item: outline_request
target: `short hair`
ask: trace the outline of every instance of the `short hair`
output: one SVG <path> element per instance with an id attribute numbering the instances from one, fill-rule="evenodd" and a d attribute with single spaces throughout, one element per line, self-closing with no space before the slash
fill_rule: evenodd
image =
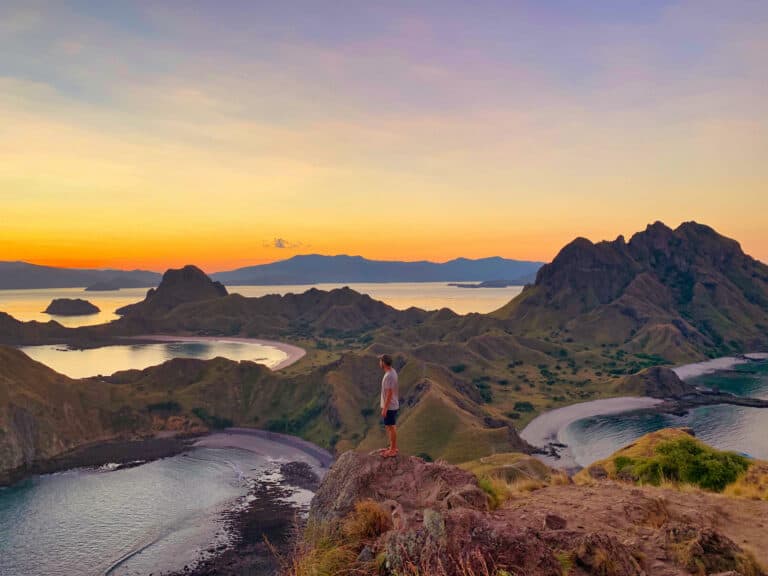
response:
<path id="1" fill-rule="evenodd" d="M 383 354 L 379 356 L 379 360 L 383 362 L 386 366 L 392 366 L 393 361 L 391 356 L 387 354 Z"/>

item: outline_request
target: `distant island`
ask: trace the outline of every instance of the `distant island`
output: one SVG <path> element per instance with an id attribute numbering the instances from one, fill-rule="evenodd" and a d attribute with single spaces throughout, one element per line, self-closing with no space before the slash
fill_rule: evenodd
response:
<path id="1" fill-rule="evenodd" d="M 482 282 L 498 279 L 513 279 L 510 285 L 524 285 L 532 282 L 543 262 L 514 260 L 497 257 L 478 259 L 459 258 L 443 263 L 369 260 L 360 256 L 299 255 L 282 261 L 211 274 L 212 279 L 228 286 L 249 285 L 303 285 L 327 283 L 447 282 L 455 281 Z M 162 275 L 153 271 L 135 270 L 129 271 L 55 268 L 22 262 L 0 262 L 0 289 L 36 289 L 86 287 L 85 291 L 110 291 L 125 288 L 150 288 L 158 286 Z"/>
<path id="2" fill-rule="evenodd" d="M 49 305 L 44 312 L 51 315 L 68 316 L 77 316 L 95 314 L 101 311 L 99 308 L 86 300 L 80 299 L 72 299 L 62 298 L 60 299 L 54 299 Z"/>
<path id="3" fill-rule="evenodd" d="M 116 288 L 140 288 L 156 286 L 160 282 L 161 274 L 154 272 L 142 270 L 125 271 L 121 270 L 74 269 L 43 266 L 22 262 L 0 262 L 0 289 L 37 289 L 89 287 L 103 283 Z"/>
<path id="4" fill-rule="evenodd" d="M 289 259 L 263 265 L 247 267 L 227 272 L 214 273 L 210 277 L 227 285 L 262 285 L 340 283 L 432 282 L 471 281 L 483 282 L 495 279 L 533 278 L 543 262 L 514 260 L 497 257 L 477 259 L 458 258 L 444 263 L 421 261 L 414 262 L 369 260 L 360 256 L 338 255 L 334 256 L 316 255 L 299 255 Z"/>
<path id="5" fill-rule="evenodd" d="M 117 291 L 121 289 L 120 282 L 113 279 L 106 281 L 99 281 L 85 288 L 85 291 Z"/>
<path id="6" fill-rule="evenodd" d="M 520 278 L 513 280 L 492 280 L 476 283 L 448 283 L 448 286 L 473 289 L 476 288 L 504 288 L 514 286 L 522 286 L 530 284 L 535 280 L 535 275 L 531 275 L 531 276 Z"/>

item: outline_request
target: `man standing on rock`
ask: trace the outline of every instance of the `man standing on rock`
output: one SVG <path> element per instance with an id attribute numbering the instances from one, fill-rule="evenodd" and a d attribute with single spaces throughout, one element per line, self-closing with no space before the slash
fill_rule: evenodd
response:
<path id="1" fill-rule="evenodd" d="M 381 413 L 390 444 L 388 448 L 381 451 L 381 455 L 385 457 L 395 457 L 398 453 L 396 431 L 396 423 L 399 407 L 399 399 L 398 374 L 392 366 L 392 358 L 389 354 L 384 354 L 379 357 L 379 364 L 384 372 L 381 385 Z"/>

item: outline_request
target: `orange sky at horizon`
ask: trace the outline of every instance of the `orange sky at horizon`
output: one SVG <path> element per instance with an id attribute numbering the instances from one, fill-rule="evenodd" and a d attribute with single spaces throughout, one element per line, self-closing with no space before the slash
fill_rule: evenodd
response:
<path id="1" fill-rule="evenodd" d="M 619 230 L 614 233 L 599 233 L 595 235 L 563 232 L 556 234 L 533 236 L 533 240 L 527 243 L 521 237 L 510 243 L 511 249 L 506 249 L 506 243 L 500 238 L 497 243 L 482 241 L 473 244 L 460 241 L 441 246 L 444 250 L 409 252 L 402 246 L 377 246 L 365 252 L 345 249 L 341 246 L 325 245 L 316 248 L 311 244 L 288 245 L 282 248 L 274 247 L 277 237 L 266 243 L 263 238 L 255 238 L 251 243 L 262 256 L 242 257 L 237 241 L 211 245 L 209 237 L 192 241 L 188 239 L 178 239 L 178 244 L 165 242 L 162 250 L 154 250 L 148 255 L 144 246 L 131 245 L 122 253 L 116 250 L 120 243 L 111 242 L 100 250 L 88 251 L 85 247 L 76 249 L 78 253 L 89 253 L 87 258 L 70 257 L 66 254 L 59 256 L 49 256 L 52 250 L 42 245 L 40 254 L 30 250 L 25 257 L 6 256 L 0 252 L 0 261 L 12 261 L 21 260 L 33 264 L 66 268 L 111 268 L 127 270 L 139 269 L 163 272 L 170 268 L 178 268 L 188 264 L 194 264 L 208 273 L 219 272 L 286 259 L 298 254 L 357 255 L 373 260 L 398 260 L 405 261 L 426 260 L 436 262 L 444 262 L 458 257 L 477 258 L 496 256 L 520 260 L 551 261 L 560 249 L 577 236 L 588 237 L 591 241 L 612 240 L 622 233 L 627 240 L 634 233 L 644 229 L 644 225 L 633 230 Z M 748 241 L 735 236 L 746 253 L 764 262 L 768 262 Z M 735 237 L 721 229 L 717 231 L 729 237 Z M 666 223 L 675 228 L 680 222 Z M 488 245 L 496 246 L 497 250 L 489 250 Z M 745 237 L 754 241 L 756 235 Z"/>

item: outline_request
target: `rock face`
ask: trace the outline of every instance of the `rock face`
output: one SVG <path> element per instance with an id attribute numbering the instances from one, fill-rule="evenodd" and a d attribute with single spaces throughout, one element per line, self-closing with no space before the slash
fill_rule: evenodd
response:
<path id="1" fill-rule="evenodd" d="M 227 289 L 219 282 L 214 282 L 200 269 L 190 264 L 181 269 L 171 269 L 166 271 L 158 288 L 149 290 L 144 301 L 117 309 L 117 313 L 124 316 L 159 315 L 166 313 L 181 304 L 219 298 L 227 296 Z"/>
<path id="2" fill-rule="evenodd" d="M 427 507 L 442 512 L 452 508 L 463 508 L 482 511 L 488 511 L 488 500 L 486 494 L 479 488 L 475 476 L 454 466 L 438 463 L 428 463 L 417 457 L 383 458 L 377 455 L 369 455 L 348 451 L 335 462 L 312 502 L 310 514 L 315 520 L 328 521 L 344 517 L 352 510 L 356 501 L 363 499 L 373 499 L 377 501 L 396 500 L 403 527 L 413 526 L 422 522 L 418 517 Z"/>
<path id="3" fill-rule="evenodd" d="M 524 574 L 532 576 L 647 576 L 651 575 L 682 576 L 694 573 L 729 573 L 758 576 L 766 574 L 759 563 L 768 559 L 768 532 L 763 530 L 768 514 L 768 502 L 729 499 L 714 495 L 647 488 L 634 488 L 600 480 L 589 485 L 553 485 L 512 498 L 496 511 L 488 510 L 488 501 L 473 475 L 443 463 L 426 463 L 415 457 L 385 459 L 380 456 L 348 452 L 342 455 L 326 476 L 311 505 L 309 521 L 315 530 L 339 523 L 342 533 L 349 535 L 350 519 L 357 519 L 359 502 L 384 511 L 390 517 L 355 545 L 349 537 L 341 542 L 349 559 L 343 568 L 362 575 L 407 573 L 416 566 L 421 574 L 460 576 L 468 574 Z M 744 550 L 754 551 L 757 559 Z"/>
<path id="4" fill-rule="evenodd" d="M 312 503 L 309 521 L 328 524 L 341 519 L 352 511 L 357 501 L 372 500 L 381 505 L 391 516 L 393 529 L 388 531 L 369 547 L 368 554 L 383 552 L 386 556 L 386 567 L 390 573 L 402 573 L 409 566 L 419 566 L 423 573 L 461 574 L 463 569 L 481 570 L 485 567 L 510 568 L 529 574 L 561 576 L 563 568 L 534 530 L 521 530 L 512 524 L 500 522 L 489 513 L 488 497 L 480 488 L 474 475 L 444 463 L 427 463 L 417 457 L 400 457 L 385 459 L 380 456 L 346 452 L 337 461 L 326 476 Z"/>
<path id="5" fill-rule="evenodd" d="M 651 367 L 639 373 L 626 377 L 619 387 L 622 392 L 644 396 L 649 396 L 655 398 L 667 398 L 676 397 L 695 392 L 696 388 L 680 379 L 674 371 L 668 368 L 660 367 Z"/>
<path id="6" fill-rule="evenodd" d="M 54 299 L 49 305 L 44 312 L 51 315 L 70 316 L 88 315 L 100 312 L 99 308 L 86 300 L 80 299 L 71 299 L 64 298 L 60 299 Z"/>

